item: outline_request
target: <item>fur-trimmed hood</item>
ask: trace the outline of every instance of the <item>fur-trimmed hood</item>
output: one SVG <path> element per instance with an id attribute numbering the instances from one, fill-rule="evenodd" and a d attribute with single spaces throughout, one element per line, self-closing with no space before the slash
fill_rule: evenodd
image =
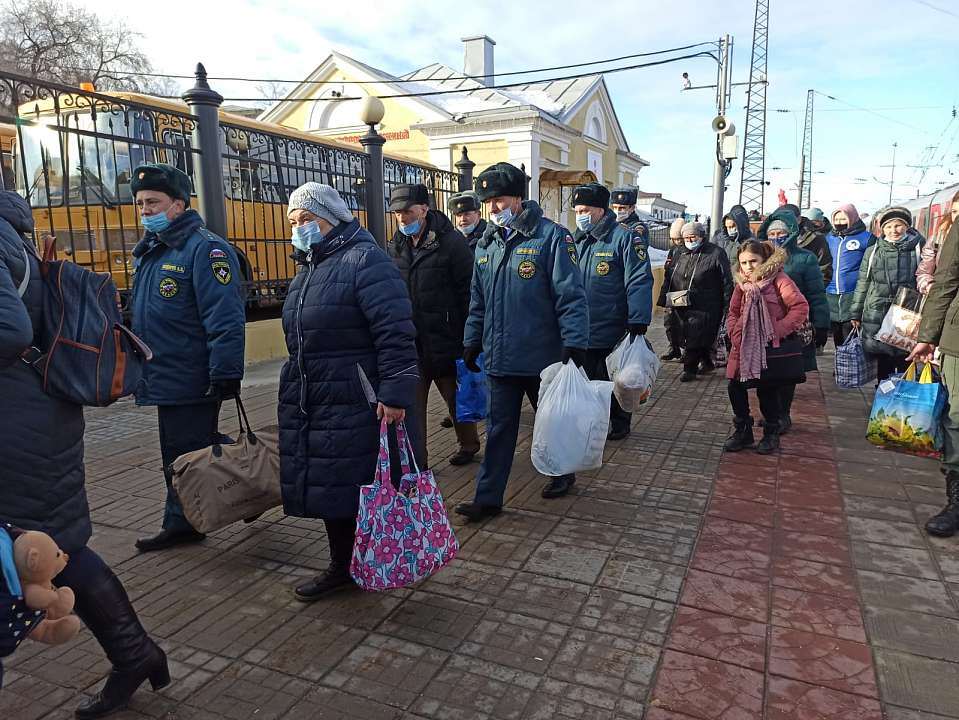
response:
<path id="1" fill-rule="evenodd" d="M 754 273 L 755 277 L 750 277 L 750 282 L 756 282 L 768 279 L 774 276 L 779 272 L 782 271 L 788 256 L 784 248 L 780 247 L 775 247 L 773 254 L 757 267 Z M 741 286 L 745 284 L 745 280 L 742 276 L 740 267 L 737 260 L 735 268 L 735 280 L 737 284 Z"/>

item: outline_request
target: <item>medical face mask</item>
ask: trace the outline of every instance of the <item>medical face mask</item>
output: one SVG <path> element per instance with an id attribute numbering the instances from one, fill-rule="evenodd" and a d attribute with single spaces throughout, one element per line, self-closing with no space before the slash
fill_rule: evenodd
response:
<path id="1" fill-rule="evenodd" d="M 463 226 L 458 228 L 460 233 L 464 236 L 467 237 L 475 230 L 478 225 L 478 221 L 467 226 Z"/>
<path id="2" fill-rule="evenodd" d="M 622 222 L 628 218 L 630 214 L 629 211 L 616 211 L 616 218 L 618 222 Z"/>
<path id="3" fill-rule="evenodd" d="M 500 227 L 506 226 L 513 218 L 513 212 L 511 208 L 507 208 L 498 213 L 491 213 L 490 220 L 496 225 Z"/>
<path id="4" fill-rule="evenodd" d="M 418 220 L 414 222 L 407 225 L 400 225 L 399 228 L 401 233 L 407 236 L 412 236 L 416 235 L 419 231 L 421 227 L 421 221 Z"/>
<path id="5" fill-rule="evenodd" d="M 727 230 L 727 234 L 730 239 L 736 239 L 738 236 L 738 228 L 734 228 L 730 230 L 728 228 Z"/>
<path id="6" fill-rule="evenodd" d="M 323 235 L 316 221 L 312 221 L 306 224 L 293 227 L 293 234 L 291 241 L 294 247 L 304 252 L 309 252 L 312 245 L 319 243 L 322 239 Z"/>
<path id="7" fill-rule="evenodd" d="M 702 243 L 702 239 L 692 240 L 692 241 L 684 239 L 684 243 L 685 247 L 689 250 L 694 250 L 700 247 Z"/>
<path id="8" fill-rule="evenodd" d="M 587 214 L 588 215 L 576 215 L 576 221 L 577 227 L 584 232 L 587 232 L 593 225 L 591 216 Z"/>
<path id="9" fill-rule="evenodd" d="M 147 216 L 141 216 L 141 225 L 148 231 L 158 233 L 165 231 L 170 226 L 171 222 L 165 212 Z"/>

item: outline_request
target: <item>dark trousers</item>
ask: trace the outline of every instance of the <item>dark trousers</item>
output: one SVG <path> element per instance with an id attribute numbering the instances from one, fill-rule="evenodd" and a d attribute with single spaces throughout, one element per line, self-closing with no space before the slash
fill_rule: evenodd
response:
<path id="1" fill-rule="evenodd" d="M 664 309 L 664 327 L 669 345 L 671 351 L 679 351 L 681 344 L 681 332 L 676 314 L 671 308 Z"/>
<path id="2" fill-rule="evenodd" d="M 780 393 L 780 388 L 768 386 L 758 386 L 756 390 L 761 412 L 767 424 L 777 424 L 781 418 Z M 736 419 L 745 419 L 751 417 L 750 412 L 747 385 L 741 381 L 731 380 L 728 385 L 728 395 Z"/>
<path id="3" fill-rule="evenodd" d="M 790 384 L 788 385 L 784 385 L 779 388 L 780 409 L 783 416 L 790 416 L 791 412 L 791 407 L 794 399 L 796 386 L 795 384 Z"/>
<path id="4" fill-rule="evenodd" d="M 356 524 L 355 518 L 348 517 L 346 518 L 326 519 L 324 522 L 329 542 L 331 561 L 331 566 L 347 570 L 350 566 L 355 538 Z"/>
<path id="5" fill-rule="evenodd" d="M 488 376 L 489 400 L 489 412 L 487 420 L 487 434 L 485 455 L 478 474 L 475 502 L 481 505 L 501 507 L 504 501 L 505 492 L 513 461 L 517 441 L 523 397 L 527 397 L 534 408 L 537 406 L 540 382 L 540 376 Z"/>
<path id="6" fill-rule="evenodd" d="M 431 385 L 435 384 L 446 404 L 454 425 L 460 450 L 472 454 L 477 453 L 481 447 L 475 423 L 461 423 L 456 421 L 456 393 L 457 381 L 455 375 L 434 376 L 421 364 L 420 369 L 420 378 L 417 388 L 415 410 L 415 418 L 416 430 L 412 438 L 417 461 L 422 468 L 428 467 L 427 441 L 427 425 L 429 393 Z"/>
<path id="7" fill-rule="evenodd" d="M 172 463 L 181 455 L 213 445 L 218 435 L 217 430 L 220 402 L 207 402 L 185 405 L 158 406 L 158 420 L 162 461 L 167 490 L 165 509 L 162 527 L 173 531 L 186 530 L 192 527 L 183 512 L 182 506 L 172 485 Z"/>
<path id="8" fill-rule="evenodd" d="M 701 362 L 710 362 L 710 356 L 711 348 L 696 348 L 694 349 L 686 348 L 683 358 L 683 367 L 685 372 L 690 373 L 696 373 Z"/>
<path id="9" fill-rule="evenodd" d="M 835 346 L 838 347 L 843 344 L 848 336 L 852 331 L 852 325 L 850 321 L 840 322 L 832 321 L 830 325 Z"/>
<path id="10" fill-rule="evenodd" d="M 610 380 L 606 363 L 606 359 L 614 348 L 594 349 L 587 350 L 584 369 L 590 380 Z M 610 413 L 610 430 L 614 433 L 630 431 L 632 414 L 624 411 L 614 395 L 611 400 Z"/>
<path id="11" fill-rule="evenodd" d="M 905 371 L 909 364 L 904 356 L 894 356 L 882 354 L 876 354 L 875 357 L 877 364 L 877 383 L 898 372 L 900 373 Z M 867 356 L 867 360 L 872 358 Z"/>

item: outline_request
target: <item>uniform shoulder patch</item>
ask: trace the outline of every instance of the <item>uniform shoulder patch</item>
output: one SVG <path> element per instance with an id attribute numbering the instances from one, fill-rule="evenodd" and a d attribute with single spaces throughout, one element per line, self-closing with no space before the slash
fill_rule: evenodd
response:
<path id="1" fill-rule="evenodd" d="M 634 244 L 634 249 L 638 259 L 642 262 L 646 261 L 648 257 L 648 254 L 644 246 L 641 242 L 639 242 Z"/>
<path id="2" fill-rule="evenodd" d="M 232 280 L 232 270 L 229 262 L 224 260 L 216 260 L 211 263 L 211 269 L 216 280 L 223 285 L 228 285 Z"/>
<path id="3" fill-rule="evenodd" d="M 575 243 L 571 235 L 566 235 L 565 241 L 568 254 L 573 263 L 578 263 L 578 258 Z"/>

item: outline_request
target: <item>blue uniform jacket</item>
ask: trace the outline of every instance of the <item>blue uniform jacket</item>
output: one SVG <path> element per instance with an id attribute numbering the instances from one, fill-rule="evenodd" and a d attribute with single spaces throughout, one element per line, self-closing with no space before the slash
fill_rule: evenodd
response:
<path id="1" fill-rule="evenodd" d="M 213 380 L 242 379 L 244 369 L 245 311 L 238 260 L 234 250 L 227 242 L 206 229 L 200 216 L 192 209 L 175 219 L 167 230 L 159 234 L 148 232 L 134 249 L 134 280 L 132 302 L 133 329 L 152 349 L 154 358 L 147 366 L 135 396 L 138 405 L 176 405 L 202 401 Z"/>
<path id="2" fill-rule="evenodd" d="M 507 228 L 501 229 L 490 223 L 476 247 L 469 316 L 465 327 L 464 346 L 484 348 L 486 373 L 495 376 L 536 376 L 549 365 L 560 360 L 563 346 L 584 349 L 588 346 L 589 319 L 585 293 L 576 259 L 575 244 L 565 228 L 545 218 L 539 205 L 533 201 L 525 201 L 521 212 Z"/>
<path id="3" fill-rule="evenodd" d="M 613 348 L 625 334 L 627 323 L 649 325 L 651 321 L 653 277 L 643 236 L 628 226 L 617 222 L 612 211 L 608 209 L 602 219 L 588 232 L 577 230 L 574 237 L 589 308 L 590 328 L 588 345 L 590 349 Z"/>
<path id="4" fill-rule="evenodd" d="M 826 289 L 826 293 L 837 295 L 855 292 L 860 266 L 867 248 L 873 245 L 876 239 L 859 220 L 844 236 L 839 236 L 834 231 L 827 234 L 827 241 L 833 260 L 833 275 Z"/>

